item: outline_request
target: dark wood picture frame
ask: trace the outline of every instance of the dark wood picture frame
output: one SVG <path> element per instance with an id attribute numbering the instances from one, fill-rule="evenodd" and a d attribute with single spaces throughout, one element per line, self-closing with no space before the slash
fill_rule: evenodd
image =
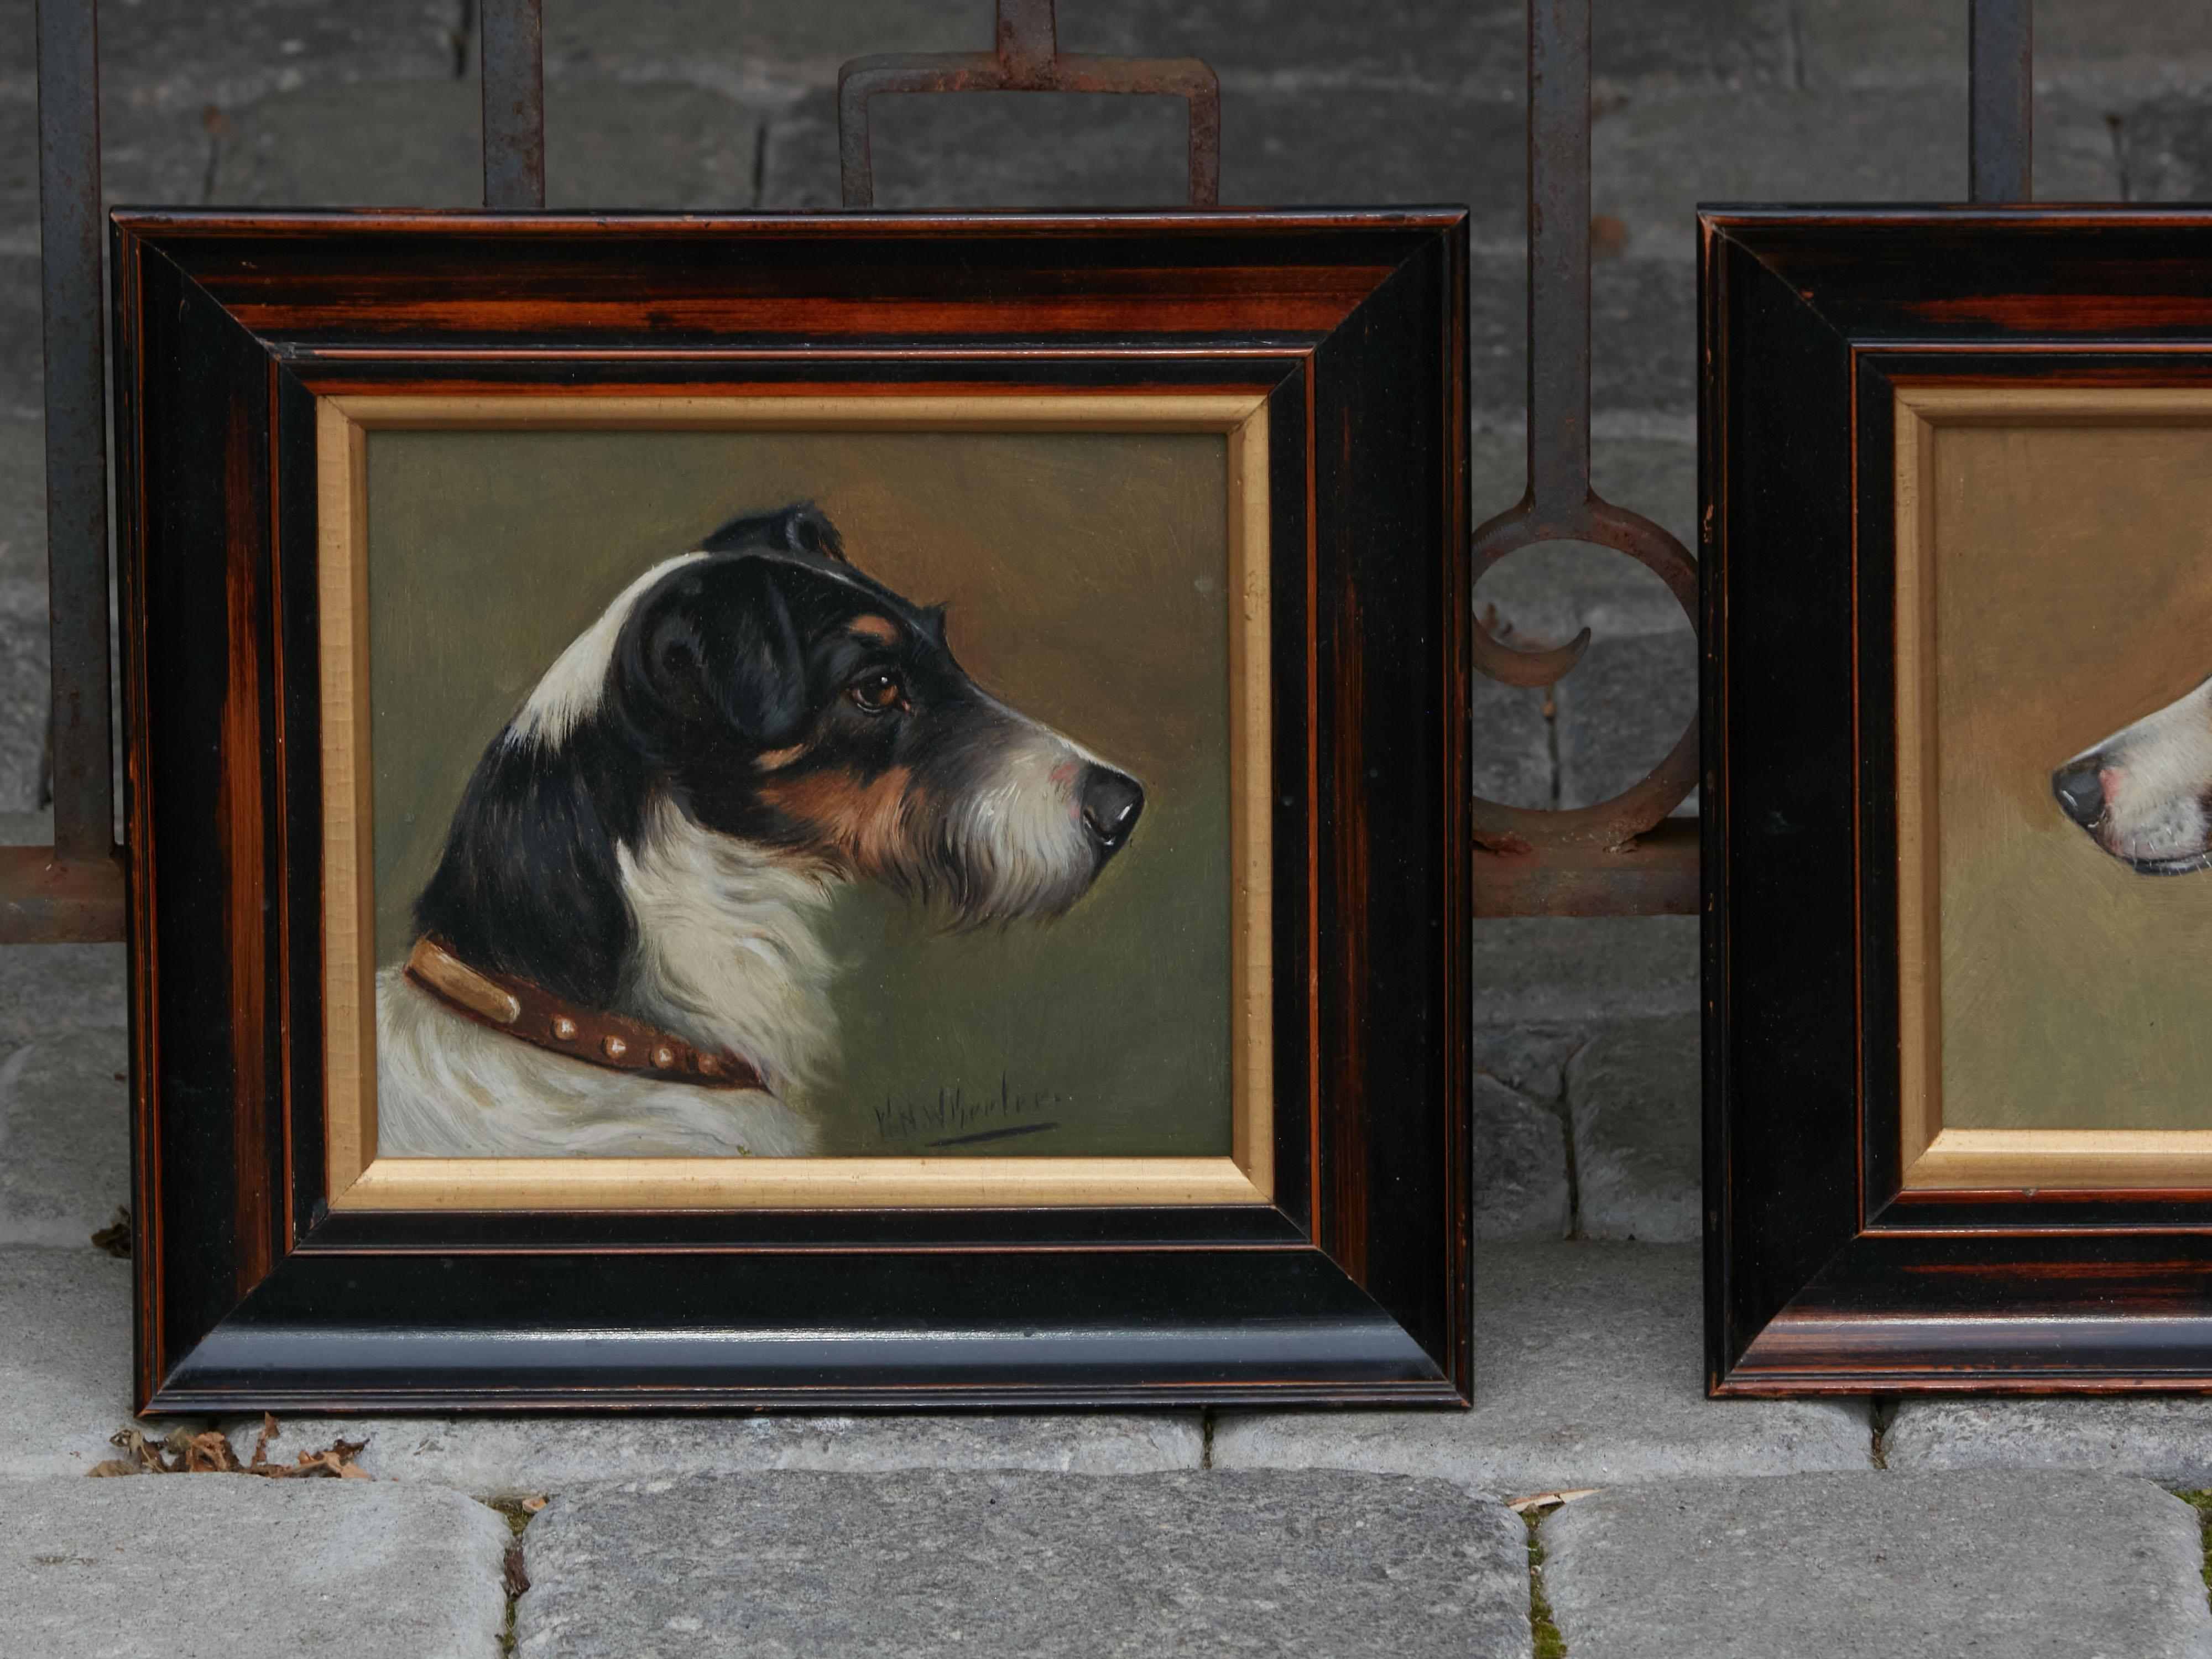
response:
<path id="1" fill-rule="evenodd" d="M 1356 213 L 729 216 L 119 211 L 114 217 L 117 414 L 137 1235 L 137 1402 L 145 1411 L 949 1407 L 1468 1401 L 1469 910 L 1465 213 L 1413 210 Z M 1249 394 L 1265 416 L 1272 902 L 1272 1197 L 1265 1203 L 353 1207 L 331 1202 L 325 1109 L 325 888 L 316 440 L 323 405 L 421 396 L 744 396 L 772 392 L 844 397 Z"/>
<path id="2" fill-rule="evenodd" d="M 1718 208 L 1701 212 L 1701 450 L 1708 1388 L 1716 1395 L 2180 1389 L 2212 1388 L 2212 1176 L 2188 1130 L 2172 1157 L 2112 1138 L 2015 1156 L 1973 1151 L 1920 1100 L 1929 958 L 1912 940 L 1934 900 L 1910 890 L 1917 812 L 1907 732 L 1934 716 L 1908 707 L 1917 683 L 1901 596 L 1917 532 L 1906 441 L 1930 409 L 1992 398 L 2021 409 L 2062 396 L 2142 399 L 2212 388 L 2212 210 L 2059 207 L 1972 210 Z"/>

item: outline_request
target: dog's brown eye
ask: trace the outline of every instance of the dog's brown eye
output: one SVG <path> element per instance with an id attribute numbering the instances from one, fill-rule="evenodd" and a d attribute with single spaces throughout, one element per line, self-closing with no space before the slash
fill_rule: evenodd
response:
<path id="1" fill-rule="evenodd" d="M 897 674 L 886 671 L 875 671 L 863 675 L 848 687 L 848 694 L 858 707 L 868 714 L 881 714 L 902 704 L 905 699 L 903 682 Z"/>

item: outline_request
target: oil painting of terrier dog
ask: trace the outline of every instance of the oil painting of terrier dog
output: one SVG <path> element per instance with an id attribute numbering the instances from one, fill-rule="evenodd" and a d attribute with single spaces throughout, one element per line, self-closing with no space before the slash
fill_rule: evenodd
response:
<path id="1" fill-rule="evenodd" d="M 2067 817 L 2086 831 L 2100 849 L 2142 875 L 2179 875 L 2212 868 L 2212 679 L 2102 741 L 2060 766 L 2052 775 L 2051 789 Z"/>
<path id="2" fill-rule="evenodd" d="M 848 884 L 875 884 L 953 932 L 1036 925 L 1075 908 L 1138 829 L 1146 791 L 1136 777 L 994 696 L 965 672 L 946 641 L 945 611 L 915 603 L 856 568 L 827 515 L 800 504 L 728 523 L 688 551 L 645 569 L 559 654 L 479 758 L 447 825 L 441 856 L 414 903 L 412 948 L 376 980 L 380 1151 L 392 1157 L 805 1156 L 817 1151 L 817 1128 L 799 1097 L 840 1038 L 829 994 L 841 963 L 823 934 L 826 908 Z"/>

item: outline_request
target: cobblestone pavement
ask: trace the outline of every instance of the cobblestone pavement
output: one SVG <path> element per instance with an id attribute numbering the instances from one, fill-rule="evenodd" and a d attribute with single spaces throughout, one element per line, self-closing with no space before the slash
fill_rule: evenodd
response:
<path id="1" fill-rule="evenodd" d="M 127 1421 L 128 1268 L 88 1242 L 126 1195 L 118 948 L 0 950 L 0 1652 L 52 1656 L 934 1653 L 1188 1651 L 1631 1655 L 2212 1654 L 2197 1514 L 2163 1492 L 2212 1487 L 2212 1402 L 2192 1400 L 1705 1402 L 1698 1373 L 1696 927 L 1686 920 L 1488 923 L 1480 931 L 1478 1396 L 1470 1414 L 288 1422 L 272 1448 L 287 1457 L 346 1439 L 367 1481 L 84 1477 Z M 1597 0 L 1595 463 L 1600 489 L 1693 541 L 1693 202 L 1955 198 L 1964 191 L 1965 0 Z M 1232 203 L 1467 202 L 1474 212 L 1472 343 L 1478 517 L 1518 495 L 1523 319 L 1521 0 L 1062 0 L 1061 40 L 1071 50 L 1207 57 L 1224 78 L 1223 197 Z M 474 32 L 468 0 L 112 0 L 102 8 L 107 189 L 118 203 L 460 204 L 478 194 Z M 989 0 L 546 0 L 550 196 L 556 205 L 826 208 L 836 202 L 834 72 L 862 52 L 976 47 L 988 40 Z M 1657 580 L 1607 554 L 1564 547 L 1524 553 L 1490 574 L 1477 597 L 1527 641 L 1595 633 L 1588 663 L 1555 692 L 1481 691 L 1479 787 L 1499 799 L 1577 805 L 1618 790 L 1660 756 L 1694 708 L 1692 636 Z M 2212 197 L 2212 7 L 2193 0 L 2046 0 L 2037 7 L 2038 193 L 2049 198 L 2182 200 Z M 38 840 L 45 658 L 32 0 L 0 0 L 0 840 Z M 1138 204 L 1173 200 L 1182 178 L 1180 110 L 1158 100 L 889 100 L 874 145 L 885 205 Z M 1589 1488 L 1565 1507 L 1507 1501 Z"/>

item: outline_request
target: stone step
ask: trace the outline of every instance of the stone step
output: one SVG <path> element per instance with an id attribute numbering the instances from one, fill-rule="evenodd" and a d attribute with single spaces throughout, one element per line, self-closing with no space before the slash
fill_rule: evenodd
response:
<path id="1" fill-rule="evenodd" d="M 457 1493 L 353 1480 L 275 1480 L 233 1475 L 0 1481 L 0 1654 L 71 1659 L 493 1659 L 507 1613 L 502 1566 L 512 1536 L 504 1516 Z"/>
<path id="2" fill-rule="evenodd" d="M 1871 1417 L 1863 1401 L 1708 1401 L 1703 1393 L 1700 1255 L 1693 1247 L 1578 1243 L 1479 1246 L 1476 1254 L 1475 1402 L 1468 1413 L 1222 1413 L 1214 1433 L 1211 1460 L 1215 1469 L 1335 1468 L 1437 1476 L 1492 1495 L 1512 1496 L 1702 1474 L 1760 1475 L 1870 1468 Z"/>
<path id="3" fill-rule="evenodd" d="M 2212 1396 L 2106 1395 L 2084 1397 L 2002 1399 L 1953 1396 L 1907 1400 L 1898 1406 L 1883 1438 L 1884 1465 L 1898 1471 L 2021 1468 L 2141 1474 L 2181 1491 L 2212 1488 Z"/>
<path id="4" fill-rule="evenodd" d="M 1164 1653 L 1395 1656 L 1395 1659 L 1525 1659 L 1531 1650 L 1524 1526 L 1510 1510 L 1441 1481 L 1329 1474 L 1168 1474 L 1086 1481 L 1031 1474 L 905 1474 L 872 1478 L 786 1473 L 586 1487 L 556 1498 L 525 1535 L 531 1588 L 517 1605 L 517 1650 L 531 1659 L 634 1659 L 647 1654 L 963 1656 L 965 1659 L 1149 1659 Z"/>
<path id="5" fill-rule="evenodd" d="M 1956 1475 L 1827 1474 L 1780 1480 L 1696 1480 L 1619 1487 L 1569 1504 L 1541 1525 L 1542 1583 L 1572 1659 L 2177 1659 L 2212 1654 L 2197 1517 L 2189 1506 L 2142 1480 L 2049 1474 L 1992 1472 Z"/>

